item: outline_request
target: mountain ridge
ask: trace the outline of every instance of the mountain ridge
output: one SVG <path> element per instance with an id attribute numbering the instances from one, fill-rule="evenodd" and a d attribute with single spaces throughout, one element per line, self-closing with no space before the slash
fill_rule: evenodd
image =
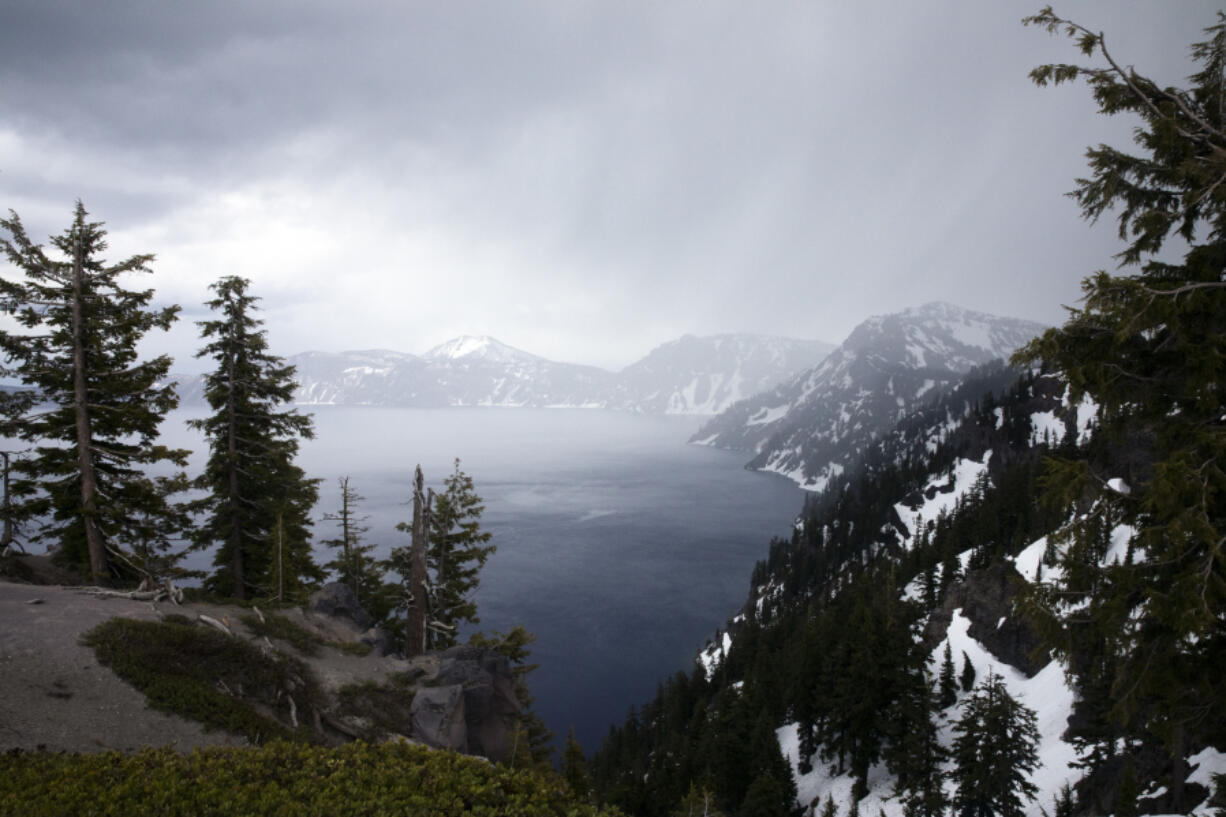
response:
<path id="1" fill-rule="evenodd" d="M 955 385 L 972 367 L 1007 355 L 1044 329 L 1042 324 L 969 310 L 942 302 L 932 302 L 900 312 L 869 317 L 855 328 L 837 349 L 815 366 L 765 392 L 736 403 L 704 424 L 693 436 L 690 442 L 751 453 L 747 468 L 775 472 L 792 479 L 808 490 L 821 491 L 832 479 L 854 463 L 867 446 L 925 400 Z"/>
<path id="2" fill-rule="evenodd" d="M 642 358 L 617 372 L 586 365 L 555 361 L 515 348 L 487 335 L 459 335 L 419 355 L 383 349 L 336 352 L 307 351 L 286 358 L 296 369 L 296 405 L 383 405 L 409 407 L 447 407 L 451 406 L 600 408 L 651 414 L 714 414 L 740 399 L 769 387 L 826 356 L 833 344 L 765 335 L 723 334 L 700 337 L 689 335 L 659 345 Z M 202 376 L 171 375 L 179 384 L 183 404 L 203 403 Z"/>

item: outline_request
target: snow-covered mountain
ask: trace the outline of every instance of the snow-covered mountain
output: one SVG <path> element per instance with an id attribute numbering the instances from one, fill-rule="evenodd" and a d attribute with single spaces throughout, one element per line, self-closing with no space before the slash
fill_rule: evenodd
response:
<path id="1" fill-rule="evenodd" d="M 531 407 L 588 407 L 663 414 L 714 414 L 739 399 L 773 385 L 819 361 L 833 346 L 821 342 L 752 335 L 725 335 L 703 338 L 690 336 L 662 345 L 618 374 L 591 366 L 552 361 L 515 348 L 490 337 L 465 335 L 446 342 L 421 355 L 384 350 L 341 352 L 307 352 L 287 358 L 297 371 L 296 403 L 308 405 L 379 405 L 425 407 L 466 406 Z M 201 403 L 203 399 L 201 377 L 177 376 L 183 404 Z"/>
<path id="2" fill-rule="evenodd" d="M 687 335 L 658 347 L 619 374 L 611 399 L 611 407 L 656 414 L 717 414 L 736 402 L 770 388 L 792 375 L 816 364 L 826 357 L 834 347 L 829 343 L 756 335 L 725 334 L 706 337 Z"/>
<path id="3" fill-rule="evenodd" d="M 873 439 L 889 430 L 919 404 L 961 378 L 972 366 L 1007 356 L 1045 328 L 1033 322 L 970 311 L 945 303 L 930 303 L 898 313 L 872 317 L 860 324 L 822 363 L 765 392 L 736 403 L 704 425 L 692 438 L 693 442 L 754 453 L 747 467 L 782 473 L 810 490 L 821 490 L 831 478 L 850 466 Z"/>
<path id="4" fill-rule="evenodd" d="M 422 356 L 393 352 L 302 353 L 287 360 L 296 367 L 299 386 L 294 397 L 299 404 L 388 405 L 427 407 L 460 406 L 542 407 L 602 405 L 602 397 L 608 391 L 612 374 L 595 367 L 553 362 L 509 346 L 487 336 L 461 336 L 435 347 Z"/>

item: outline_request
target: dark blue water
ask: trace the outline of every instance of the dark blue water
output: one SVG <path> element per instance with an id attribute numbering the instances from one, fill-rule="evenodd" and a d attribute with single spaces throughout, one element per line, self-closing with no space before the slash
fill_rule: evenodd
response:
<path id="1" fill-rule="evenodd" d="M 765 556 L 770 537 L 787 535 L 802 502 L 800 489 L 780 477 L 744 471 L 745 456 L 684 444 L 698 425 L 697 418 L 665 418 L 582 410 L 481 409 L 415 409 L 314 407 L 317 438 L 304 443 L 298 463 L 311 475 L 323 478 L 319 515 L 338 506 L 337 479 L 345 474 L 365 500 L 358 510 L 369 517 L 366 541 L 378 544 L 377 556 L 408 540 L 394 525 L 409 518 L 409 484 L 415 464 L 421 463 L 428 483 L 439 486 L 458 455 L 487 506 L 482 522 L 498 549 L 486 565 L 476 597 L 483 629 L 505 631 L 519 623 L 538 636 L 531 659 L 542 666 L 529 678 L 538 711 L 560 739 L 571 725 L 586 750 L 595 750 L 612 724 L 654 694 L 658 681 L 678 670 L 690 671 L 697 648 L 745 599 L 753 562 Z M 316 524 L 317 539 L 335 535 L 328 522 Z M 186 431 L 184 447 L 194 447 Z"/>

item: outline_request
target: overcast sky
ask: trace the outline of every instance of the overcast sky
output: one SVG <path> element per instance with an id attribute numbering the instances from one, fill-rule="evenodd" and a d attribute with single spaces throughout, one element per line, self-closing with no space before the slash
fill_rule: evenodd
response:
<path id="1" fill-rule="evenodd" d="M 508 2 L 125 2 L 6 0 L 0 5 L 0 208 L 15 210 L 38 242 L 65 229 L 77 198 L 110 230 L 110 260 L 138 252 L 157 253 L 151 285 L 161 300 L 185 306 L 178 328 L 150 342 L 190 372 L 209 282 L 231 273 L 252 279 L 275 352 L 384 348 L 419 353 L 459 333 L 488 334 L 538 355 L 618 369 L 681 333 L 755 332 L 839 341 L 864 317 L 935 300 L 1052 323 L 1078 298 L 1080 277 L 1113 264 L 1114 224 L 1087 225 L 1064 194 L 1084 171 L 1084 148 L 1102 140 L 1126 146 L 1131 123 L 1097 116 L 1085 86 L 1037 89 L 1026 76 L 1036 63 L 1078 59 L 1071 42 L 1019 24 L 1041 0 L 956 0 L 952 2 Z M 1056 11 L 1103 31 L 1117 59 L 1169 84 L 1192 72 L 1186 48 L 1213 21 L 1220 2 L 1057 2 Z"/>

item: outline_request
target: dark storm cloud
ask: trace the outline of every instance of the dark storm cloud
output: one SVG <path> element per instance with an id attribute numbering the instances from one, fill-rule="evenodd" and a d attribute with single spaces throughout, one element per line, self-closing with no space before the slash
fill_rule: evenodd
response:
<path id="1" fill-rule="evenodd" d="M 159 290 L 198 305 L 216 274 L 248 274 L 264 296 L 272 334 L 287 350 L 384 346 L 418 351 L 456 331 L 488 332 L 543 354 L 617 365 L 680 332 L 760 331 L 839 340 L 863 316 L 935 299 L 1055 322 L 1083 274 L 1109 264 L 1114 245 L 1110 224 L 1089 231 L 1063 194 L 1083 170 L 1082 148 L 1099 140 L 1127 143 L 1129 123 L 1100 120 L 1084 88 L 1040 91 L 1025 76 L 1037 62 L 1076 59 L 1070 44 L 1018 23 L 1038 6 L 1026 3 L 594 3 L 68 2 L 20 0 L 0 13 L 0 206 L 18 208 L 35 234 L 55 233 L 78 195 L 111 227 L 122 250 L 159 252 Z M 1212 18 L 1214 3 L 1072 3 L 1066 12 L 1106 31 L 1120 58 L 1172 83 L 1187 73 L 1186 46 Z"/>

